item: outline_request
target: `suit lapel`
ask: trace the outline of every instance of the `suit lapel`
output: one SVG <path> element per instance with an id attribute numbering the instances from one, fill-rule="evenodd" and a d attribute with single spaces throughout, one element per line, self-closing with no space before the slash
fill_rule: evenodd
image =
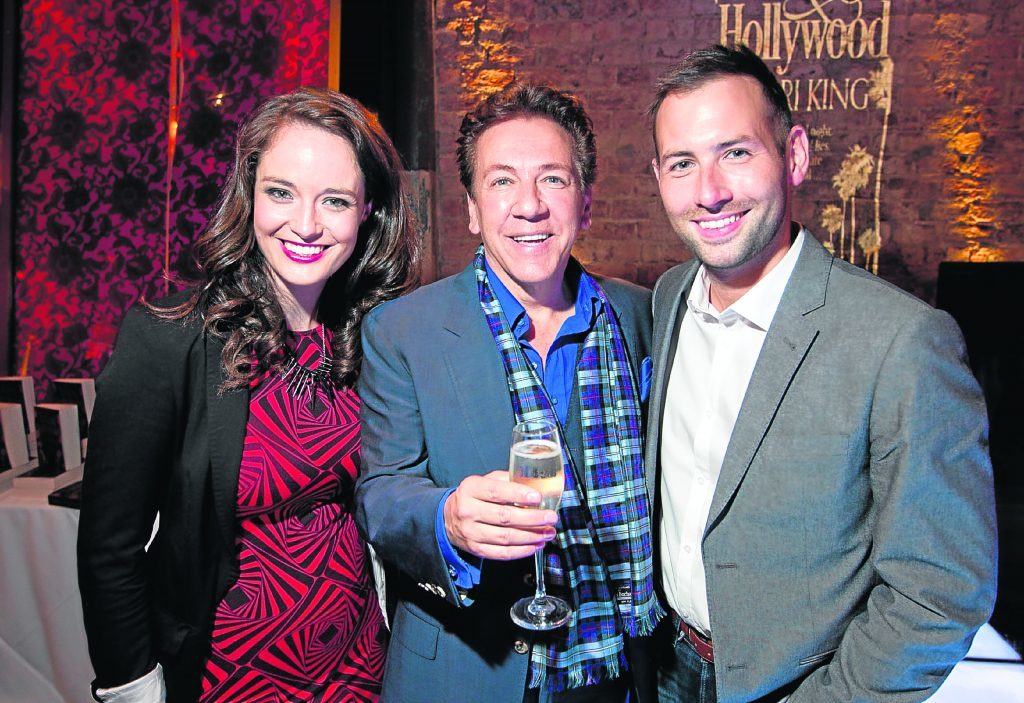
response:
<path id="1" fill-rule="evenodd" d="M 447 336 L 442 338 L 441 353 L 455 396 L 452 421 L 462 420 L 478 453 L 477 463 L 467 457 L 466 466 L 489 466 L 488 457 L 494 456 L 494 442 L 509 445 L 514 419 L 509 391 L 500 355 L 486 322 L 478 299 L 475 271 L 471 265 L 456 277 L 444 326 Z"/>
<path id="2" fill-rule="evenodd" d="M 236 511 L 238 484 L 248 413 L 248 392 L 243 389 L 219 394 L 218 389 L 225 377 L 221 360 L 223 344 L 206 335 L 206 381 L 209 436 L 208 434 L 212 491 L 214 499 L 214 507 L 219 527 L 226 544 L 233 548 L 237 528 Z"/>
<path id="3" fill-rule="evenodd" d="M 695 261 L 675 268 L 666 273 L 656 287 L 652 301 L 654 332 L 652 345 L 653 366 L 648 415 L 648 432 L 645 462 L 646 484 L 649 498 L 654 506 L 659 478 L 657 468 L 659 463 L 661 422 L 667 390 L 670 371 L 673 365 L 681 321 L 686 309 L 685 302 L 700 264 Z"/>
<path id="4" fill-rule="evenodd" d="M 755 366 L 727 448 L 709 514 L 706 532 L 714 526 L 740 484 L 760 446 L 791 383 L 818 334 L 818 326 L 807 318 L 807 314 L 825 304 L 825 291 L 833 259 L 810 233 L 806 232 L 801 253 L 774 318 Z"/>

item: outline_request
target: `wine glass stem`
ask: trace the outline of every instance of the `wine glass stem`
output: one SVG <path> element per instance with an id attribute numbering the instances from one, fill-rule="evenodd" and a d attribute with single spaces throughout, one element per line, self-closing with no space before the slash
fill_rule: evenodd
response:
<path id="1" fill-rule="evenodd" d="M 544 550 L 543 547 L 535 553 L 536 584 L 535 599 L 536 600 L 546 597 L 546 590 L 544 576 Z"/>

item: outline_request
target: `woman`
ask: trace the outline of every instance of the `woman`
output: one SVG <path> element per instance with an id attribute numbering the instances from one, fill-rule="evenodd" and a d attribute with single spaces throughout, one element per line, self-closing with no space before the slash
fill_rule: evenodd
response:
<path id="1" fill-rule="evenodd" d="M 234 166 L 213 219 L 197 244 L 197 258 L 205 279 L 195 290 L 128 312 L 111 359 L 100 378 L 85 474 L 79 540 L 79 576 L 97 700 L 158 701 L 165 686 L 167 701 L 317 700 L 377 700 L 387 638 L 362 543 L 348 508 L 359 463 L 358 401 L 353 389 L 360 363 L 359 324 L 368 309 L 409 289 L 416 258 L 414 230 L 401 182 L 399 157 L 377 121 L 356 101 L 333 92 L 304 89 L 263 102 L 239 130 Z M 156 513 L 160 528 L 146 550 Z"/>

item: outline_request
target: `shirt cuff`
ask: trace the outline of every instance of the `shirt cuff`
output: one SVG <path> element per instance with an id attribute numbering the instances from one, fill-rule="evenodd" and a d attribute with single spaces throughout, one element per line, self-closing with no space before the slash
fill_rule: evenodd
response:
<path id="1" fill-rule="evenodd" d="M 449 540 L 445 529 L 444 516 L 444 506 L 447 499 L 456 489 L 452 488 L 445 492 L 440 501 L 436 512 L 435 527 L 436 537 L 441 554 L 444 559 L 453 582 L 457 588 L 468 590 L 479 584 L 482 559 L 468 554 L 464 559 Z"/>
<path id="2" fill-rule="evenodd" d="M 116 687 L 104 689 L 97 688 L 95 692 L 95 698 L 103 703 L 163 703 L 166 699 L 166 689 L 161 665 L 157 664 L 155 668 L 145 675 L 131 682 Z"/>

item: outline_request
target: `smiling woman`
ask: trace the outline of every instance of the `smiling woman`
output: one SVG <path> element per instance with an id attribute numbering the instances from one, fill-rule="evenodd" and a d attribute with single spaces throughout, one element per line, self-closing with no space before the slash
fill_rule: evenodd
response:
<path id="1" fill-rule="evenodd" d="M 369 214 L 369 205 L 366 201 L 364 180 L 351 144 L 344 139 L 324 130 L 299 124 L 283 126 L 257 167 L 254 203 L 254 227 L 257 243 L 265 259 L 289 328 L 295 331 L 313 327 L 317 302 L 326 283 L 350 257 L 356 246 L 359 229 Z"/>
<path id="2" fill-rule="evenodd" d="M 339 93 L 305 89 L 265 101 L 239 130 L 234 167 L 213 218 L 196 245 L 196 259 L 205 277 L 190 292 L 134 308 L 125 319 L 113 356 L 98 382 L 83 493 L 79 545 L 80 587 L 98 700 L 138 701 L 212 701 L 251 700 L 270 689 L 286 700 L 378 700 L 387 637 L 363 545 L 348 507 L 360 462 L 358 400 L 352 388 L 360 368 L 359 327 L 364 313 L 411 287 L 417 251 L 396 151 L 376 120 L 357 102 Z M 157 511 L 161 526 L 148 550 L 144 550 Z"/>
<path id="3" fill-rule="evenodd" d="M 277 232 L 274 237 L 298 244 L 322 244 L 323 219 L 339 199 L 352 201 L 355 189 L 361 189 L 362 207 L 346 217 L 361 217 L 350 246 L 343 261 L 324 278 L 317 290 L 319 296 L 305 302 L 312 317 L 289 329 L 307 329 L 313 319 L 335 331 L 336 382 L 346 388 L 353 384 L 358 374 L 359 351 L 358 336 L 362 315 L 377 304 L 411 288 L 418 246 L 402 180 L 400 157 L 374 117 L 357 101 L 338 93 L 305 89 L 265 101 L 239 130 L 234 167 L 223 189 L 220 206 L 196 244 L 196 260 L 208 278 L 184 301 L 172 300 L 150 308 L 159 316 L 177 320 L 200 314 L 206 329 L 225 342 L 222 358 L 227 375 L 222 390 L 241 388 L 268 369 L 281 364 L 280 355 L 290 321 L 284 307 L 293 305 L 295 292 L 279 275 L 281 271 L 270 257 L 261 242 L 269 226 L 274 211 L 280 219 L 285 203 L 306 204 L 306 212 L 290 210 L 309 221 L 288 220 L 302 234 Z M 301 179 L 304 192 L 294 190 Z M 316 166 L 315 176 L 305 170 Z"/>

